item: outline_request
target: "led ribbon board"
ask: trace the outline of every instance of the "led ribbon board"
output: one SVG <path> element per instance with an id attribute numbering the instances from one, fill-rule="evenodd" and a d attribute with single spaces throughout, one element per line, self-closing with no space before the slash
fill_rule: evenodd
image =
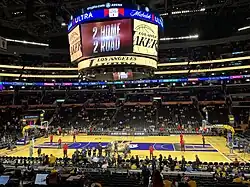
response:
<path id="1" fill-rule="evenodd" d="M 163 29 L 163 19 L 157 14 L 150 12 L 149 9 L 145 8 L 145 10 L 139 10 L 134 8 L 118 7 L 111 7 L 109 8 L 96 9 L 90 10 L 88 9 L 81 14 L 72 17 L 72 20 L 69 22 L 68 27 L 68 31 L 70 31 L 78 25 L 81 24 L 94 21 L 101 21 L 107 19 L 117 18 L 124 19 L 122 18 L 136 19 L 152 23 L 157 25 L 161 28 Z"/>
<path id="2" fill-rule="evenodd" d="M 235 75 L 231 76 L 226 76 L 206 77 L 187 78 L 179 79 L 154 79 L 143 80 L 123 81 L 109 81 L 111 82 L 106 81 L 86 82 L 80 82 L 55 83 L 49 82 L 51 83 L 41 82 L 0 82 L 0 85 L 7 86 L 84 86 L 103 85 L 113 85 L 132 84 L 140 84 L 144 83 L 148 84 L 163 83 L 184 82 L 191 82 L 206 81 L 217 80 L 215 81 L 222 80 L 226 80 L 243 79 L 250 78 L 250 75 Z"/>

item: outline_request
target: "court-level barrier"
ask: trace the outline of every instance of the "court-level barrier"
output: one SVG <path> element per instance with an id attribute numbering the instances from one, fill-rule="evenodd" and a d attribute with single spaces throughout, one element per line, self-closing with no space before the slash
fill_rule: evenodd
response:
<path id="1" fill-rule="evenodd" d="M 99 135 L 116 136 L 169 136 L 171 134 L 187 134 L 192 135 L 201 134 L 201 132 L 191 131 L 184 131 L 176 130 L 174 131 L 156 131 L 152 132 L 138 131 L 91 131 L 93 132 L 88 131 L 87 134 L 88 135 Z M 207 135 L 216 135 L 211 132 L 208 132 L 204 134 Z"/>
<path id="2" fill-rule="evenodd" d="M 99 135 L 116 136 L 157 136 L 161 134 L 158 132 L 152 132 L 148 133 L 150 132 L 138 131 L 129 132 L 119 131 L 101 131 L 103 132 L 99 131 L 92 131 L 94 132 L 89 132 L 86 134 L 91 135 Z M 162 135 L 167 136 L 170 134 L 167 132 L 164 133 L 162 133 Z"/>

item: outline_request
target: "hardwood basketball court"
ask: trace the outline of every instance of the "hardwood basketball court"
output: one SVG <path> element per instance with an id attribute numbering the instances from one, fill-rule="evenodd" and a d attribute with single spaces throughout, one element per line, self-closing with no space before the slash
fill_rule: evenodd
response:
<path id="1" fill-rule="evenodd" d="M 63 143 L 67 142 L 69 146 L 68 154 L 71 158 L 71 156 L 75 150 L 95 146 L 98 142 L 102 142 L 102 145 L 104 145 L 108 142 L 116 141 L 120 142 L 120 146 L 125 143 L 129 142 L 131 149 L 131 155 L 137 155 L 141 158 L 144 158 L 150 154 L 148 148 L 151 144 L 155 149 L 154 153 L 156 157 L 160 154 L 167 157 L 170 155 L 174 158 L 177 157 L 180 161 L 183 154 L 187 161 L 191 161 L 195 160 L 195 155 L 198 155 L 201 161 L 214 162 L 231 162 L 236 158 L 240 161 L 246 161 L 250 159 L 249 153 L 248 155 L 238 154 L 235 150 L 234 154 L 229 155 L 229 150 L 226 146 L 226 140 L 224 137 L 206 136 L 206 144 L 204 148 L 202 144 L 202 139 L 201 135 L 184 135 L 185 145 L 186 152 L 180 151 L 179 146 L 179 135 L 163 136 L 94 136 L 78 135 L 76 138 L 77 142 L 73 143 L 73 136 L 67 136 L 61 137 Z M 57 142 L 60 136 L 54 136 L 53 141 L 53 145 L 51 145 L 48 138 L 41 138 L 37 139 L 35 143 L 35 147 L 33 156 L 37 157 L 37 147 L 42 147 L 42 153 L 48 154 L 48 155 L 52 154 L 57 157 L 63 157 L 63 150 L 57 148 Z M 22 156 L 29 157 L 29 149 L 30 145 L 21 145 L 12 151 L 4 149 L 0 151 L 0 156 Z"/>

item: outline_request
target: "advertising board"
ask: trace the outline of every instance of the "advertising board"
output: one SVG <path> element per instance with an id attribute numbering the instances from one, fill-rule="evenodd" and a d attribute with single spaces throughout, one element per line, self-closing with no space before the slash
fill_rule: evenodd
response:
<path id="1" fill-rule="evenodd" d="M 71 62 L 76 60 L 80 58 L 81 56 L 82 58 L 82 54 L 81 39 L 80 30 L 80 26 L 78 26 L 74 28 L 68 35 L 69 44 L 70 50 L 70 54 Z"/>

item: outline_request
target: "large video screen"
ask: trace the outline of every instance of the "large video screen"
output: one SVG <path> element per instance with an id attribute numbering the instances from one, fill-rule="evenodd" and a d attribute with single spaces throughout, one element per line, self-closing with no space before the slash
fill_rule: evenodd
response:
<path id="1" fill-rule="evenodd" d="M 115 66 L 120 65 L 129 66 L 133 65 L 157 68 L 157 62 L 159 38 L 158 31 L 158 25 L 135 19 L 122 19 L 118 20 L 113 20 L 98 22 L 86 23 L 76 27 L 69 33 L 70 53 L 72 62 L 78 62 L 78 68 L 79 70 L 87 68 L 91 68 L 105 66 Z"/>
<path id="2" fill-rule="evenodd" d="M 113 79 L 116 80 L 131 79 L 133 79 L 133 73 L 131 72 L 114 72 L 113 75 Z"/>
<path id="3" fill-rule="evenodd" d="M 121 19 L 123 20 L 118 20 L 99 22 L 90 23 L 81 25 L 81 29 L 82 43 L 81 41 L 83 59 L 98 56 L 114 55 L 127 53 L 132 51 L 132 23 L 131 19 Z"/>
<path id="4" fill-rule="evenodd" d="M 158 55 L 158 40 L 159 36 L 158 35 L 158 26 L 154 24 L 145 22 L 146 21 L 142 21 L 135 19 L 134 18 L 133 32 L 134 30 L 133 41 L 133 53 L 137 53 L 145 55 L 148 55 L 153 57 L 157 57 Z"/>

